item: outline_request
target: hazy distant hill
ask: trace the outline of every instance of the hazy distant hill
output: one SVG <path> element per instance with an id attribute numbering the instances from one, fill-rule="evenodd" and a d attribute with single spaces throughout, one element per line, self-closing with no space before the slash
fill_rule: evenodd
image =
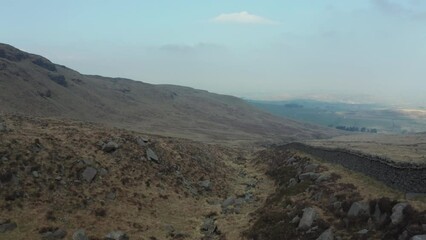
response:
<path id="1" fill-rule="evenodd" d="M 327 102 L 311 100 L 290 100 L 286 101 L 250 101 L 251 104 L 262 109 L 278 116 L 290 118 L 294 120 L 336 128 L 356 129 L 365 131 L 370 130 L 376 130 L 383 133 L 400 133 L 419 132 L 426 131 L 426 111 L 421 109 L 400 109 L 372 104 L 352 104 L 336 102 Z"/>
<path id="2" fill-rule="evenodd" d="M 270 139 L 287 141 L 296 139 L 326 137 L 333 134 L 322 128 L 274 116 L 257 109 L 239 98 L 211 93 L 186 87 L 167 85 L 154 85 L 128 79 L 83 75 L 67 67 L 55 64 L 40 56 L 23 52 L 11 46 L 4 44 L 0 44 L 0 104 L 2 112 L 13 112 L 39 116 L 60 117 L 105 123 L 113 126 L 130 128 L 136 130 L 172 136 L 188 137 L 201 140 L 209 139 L 254 141 Z"/>

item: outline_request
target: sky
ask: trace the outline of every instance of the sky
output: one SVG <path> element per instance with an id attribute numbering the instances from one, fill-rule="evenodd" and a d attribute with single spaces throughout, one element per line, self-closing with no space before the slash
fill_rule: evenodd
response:
<path id="1" fill-rule="evenodd" d="M 354 102 L 373 102 L 426 107 L 426 0 L 274 0 L 181 0 L 150 0 L 75 0 L 71 1 L 49 0 L 0 0 L 0 42 L 7 43 L 25 51 L 45 56 L 55 63 L 65 65 L 85 74 L 94 74 L 115 77 L 124 77 L 155 84 L 176 84 L 252 99 L 276 100 L 292 98 L 305 98 Z"/>

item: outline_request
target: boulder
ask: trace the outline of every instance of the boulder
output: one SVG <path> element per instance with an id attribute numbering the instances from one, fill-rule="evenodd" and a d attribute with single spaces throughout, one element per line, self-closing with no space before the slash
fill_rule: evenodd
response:
<path id="1" fill-rule="evenodd" d="M 331 175 L 329 174 L 320 174 L 320 176 L 314 181 L 317 183 L 318 183 L 330 180 L 331 179 Z"/>
<path id="2" fill-rule="evenodd" d="M 288 165 L 292 165 L 292 164 L 297 162 L 297 160 L 293 157 L 292 157 L 288 159 L 287 162 Z"/>
<path id="3" fill-rule="evenodd" d="M 86 167 L 84 171 L 82 173 L 82 177 L 86 182 L 91 183 L 97 174 L 97 170 L 95 168 L 91 167 Z"/>
<path id="4" fill-rule="evenodd" d="M 235 197 L 231 196 L 227 198 L 227 200 L 226 198 L 222 204 L 222 208 L 226 208 L 234 204 L 235 202 Z"/>
<path id="5" fill-rule="evenodd" d="M 368 216 L 369 214 L 369 204 L 364 202 L 354 202 L 351 206 L 347 214 L 349 218 L 350 217 L 355 218 L 361 216 Z"/>
<path id="6" fill-rule="evenodd" d="M 211 235 L 217 231 L 217 227 L 213 218 L 206 218 L 203 223 L 201 227 L 201 232 L 206 235 Z"/>
<path id="7" fill-rule="evenodd" d="M 55 231 L 54 231 L 52 236 L 56 239 L 64 239 L 66 237 L 67 233 L 64 229 L 58 228 L 60 229 L 58 229 Z"/>
<path id="8" fill-rule="evenodd" d="M 291 187 L 296 185 L 297 184 L 297 180 L 295 178 L 291 178 L 289 181 L 288 187 Z"/>
<path id="9" fill-rule="evenodd" d="M 147 142 L 148 144 L 148 139 L 144 138 L 145 137 L 138 136 L 137 138 L 136 136 L 136 141 L 139 146 L 146 146 Z"/>
<path id="10" fill-rule="evenodd" d="M 149 147 L 146 151 L 146 153 L 147 159 L 156 163 L 159 163 L 159 158 L 155 152 L 150 148 Z"/>
<path id="11" fill-rule="evenodd" d="M 408 203 L 398 203 L 392 208 L 392 212 L 391 219 L 392 224 L 396 225 L 402 222 L 404 217 L 403 212 L 403 211 L 408 205 Z"/>
<path id="12" fill-rule="evenodd" d="M 103 151 L 109 153 L 113 152 L 119 148 L 119 146 L 116 142 L 112 141 L 109 141 L 109 142 L 103 145 L 102 148 Z"/>
<path id="13" fill-rule="evenodd" d="M 109 233 L 105 236 L 105 240 L 129 240 L 129 237 L 124 232 L 120 231 L 114 231 Z"/>
<path id="14" fill-rule="evenodd" d="M 76 230 L 72 236 L 72 240 L 89 240 L 88 236 L 86 234 L 84 229 L 80 229 Z"/>
<path id="15" fill-rule="evenodd" d="M 204 189 L 202 190 L 209 191 L 210 191 L 212 187 L 212 184 L 210 180 L 203 180 L 205 181 L 201 181 L 197 184 L 202 188 Z"/>
<path id="16" fill-rule="evenodd" d="M 0 125 L 0 132 L 7 132 L 7 128 L 5 123 L 1 122 Z"/>
<path id="17" fill-rule="evenodd" d="M 334 240 L 334 234 L 331 228 L 328 229 L 321 234 L 317 239 L 318 240 Z"/>
<path id="18" fill-rule="evenodd" d="M 409 240 L 426 240 L 426 235 L 416 235 L 414 236 Z"/>
<path id="19" fill-rule="evenodd" d="M 305 165 L 304 171 L 307 172 L 315 172 L 319 166 L 318 164 L 310 164 L 306 166 Z"/>
<path id="20" fill-rule="evenodd" d="M 298 216 L 296 216 L 289 222 L 293 224 L 298 224 L 300 220 L 300 217 Z"/>
<path id="21" fill-rule="evenodd" d="M 304 209 L 303 210 L 303 215 L 299 223 L 298 228 L 299 229 L 303 231 L 305 231 L 309 229 L 312 225 L 314 221 L 316 218 L 317 214 L 314 208 L 309 207 Z"/>
<path id="22" fill-rule="evenodd" d="M 306 180 L 311 180 L 315 181 L 320 175 L 319 173 L 309 172 L 305 173 L 303 173 L 299 175 L 299 178 L 301 181 Z"/>

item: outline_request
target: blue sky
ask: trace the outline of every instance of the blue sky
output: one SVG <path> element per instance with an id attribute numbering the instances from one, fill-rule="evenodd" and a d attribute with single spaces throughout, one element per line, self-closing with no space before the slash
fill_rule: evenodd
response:
<path id="1" fill-rule="evenodd" d="M 80 0 L 69 1 L 49 0 L 32 1 L 14 0 L 0 0 L 2 13 L 0 17 L 0 33 L 1 41 L 27 51 L 43 55 L 55 62 L 75 69 L 83 73 L 125 77 L 152 83 L 166 83 L 190 86 L 215 92 L 260 99 L 279 99 L 291 97 L 300 97 L 357 101 L 371 101 L 426 106 L 426 0 L 356 0 L 330 0 L 256 1 L 252 0 L 182 1 L 142 1 Z"/>

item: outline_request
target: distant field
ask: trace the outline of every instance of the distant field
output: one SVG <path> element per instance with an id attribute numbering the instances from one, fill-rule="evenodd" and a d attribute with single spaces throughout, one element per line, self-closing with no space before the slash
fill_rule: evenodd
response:
<path id="1" fill-rule="evenodd" d="M 426 164 L 426 133 L 421 134 L 403 135 L 368 134 L 360 134 L 349 136 L 342 136 L 326 140 L 308 141 L 306 143 L 313 146 L 317 146 L 335 148 L 342 148 L 361 152 L 386 158 L 394 161 L 415 163 L 420 164 Z"/>
<path id="2" fill-rule="evenodd" d="M 262 109 L 277 115 L 287 117 L 295 120 L 322 125 L 334 128 L 338 127 L 357 128 L 360 130 L 363 128 L 370 129 L 375 129 L 380 133 L 414 133 L 426 131 L 426 110 L 422 109 L 396 109 L 384 106 L 369 104 L 352 104 L 333 102 L 325 102 L 309 100 L 290 100 L 288 101 L 269 102 L 267 101 L 248 101 L 252 104 Z"/>

